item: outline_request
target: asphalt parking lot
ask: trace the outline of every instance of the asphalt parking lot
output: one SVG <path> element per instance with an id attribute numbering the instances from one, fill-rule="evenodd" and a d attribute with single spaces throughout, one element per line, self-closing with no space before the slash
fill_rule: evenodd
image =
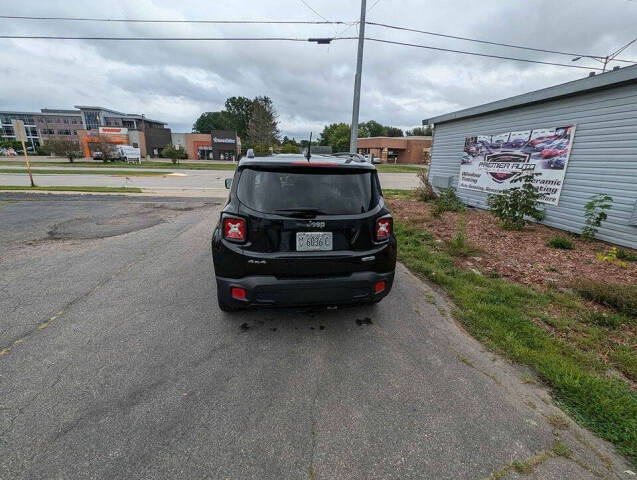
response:
<path id="1" fill-rule="evenodd" d="M 466 335 L 452 319 L 447 300 L 399 266 L 393 292 L 378 305 L 334 310 L 271 310 L 226 314 L 217 309 L 209 240 L 222 202 L 212 199 L 0 194 L 0 452 L 0 478 L 162 478 L 303 479 L 397 478 L 466 479 L 487 478 L 515 460 L 523 461 L 551 448 L 557 435 L 572 449 L 572 458 L 550 457 L 527 478 L 621 478 L 624 462 L 610 447 L 569 421 L 569 429 L 556 432 L 546 419 L 559 412 L 543 387 L 521 380 L 524 371 L 505 362 Z M 505 478 L 523 478 L 514 471 Z"/>

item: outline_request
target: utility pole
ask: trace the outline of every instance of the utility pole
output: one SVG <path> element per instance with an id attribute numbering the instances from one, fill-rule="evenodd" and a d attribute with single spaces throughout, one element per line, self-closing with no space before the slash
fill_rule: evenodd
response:
<path id="1" fill-rule="evenodd" d="M 605 73 L 609 60 L 611 60 L 612 59 L 608 56 L 607 55 L 604 59 L 603 66 L 603 72 L 601 73 Z"/>
<path id="2" fill-rule="evenodd" d="M 351 128 L 350 147 L 350 153 L 357 153 L 357 135 L 359 115 L 361 78 L 365 28 L 366 8 L 366 0 L 361 0 L 361 12 L 359 26 L 358 50 L 357 55 L 357 63 L 354 88 L 353 105 Z"/>

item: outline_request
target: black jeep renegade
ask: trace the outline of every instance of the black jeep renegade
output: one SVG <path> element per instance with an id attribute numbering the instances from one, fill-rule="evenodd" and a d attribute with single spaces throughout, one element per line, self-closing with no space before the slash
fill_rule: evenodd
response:
<path id="1" fill-rule="evenodd" d="M 377 302 L 389 293 L 393 282 L 397 250 L 392 218 L 385 205 L 375 167 L 358 156 L 345 154 L 341 156 L 313 155 L 308 159 L 300 155 L 278 155 L 267 157 L 241 159 L 232 181 L 227 180 L 225 185 L 231 189 L 228 202 L 222 211 L 212 239 L 212 249 L 219 307 L 225 311 L 254 306 L 285 306 L 336 305 Z"/>

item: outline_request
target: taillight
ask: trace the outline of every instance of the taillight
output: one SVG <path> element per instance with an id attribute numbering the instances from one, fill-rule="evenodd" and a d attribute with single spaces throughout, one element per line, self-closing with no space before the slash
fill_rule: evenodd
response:
<path id="1" fill-rule="evenodd" d="M 231 290 L 231 296 L 235 299 L 241 300 L 245 300 L 246 298 L 246 290 L 243 288 L 237 287 L 233 287 Z"/>
<path id="2" fill-rule="evenodd" d="M 240 242 L 245 241 L 246 237 L 246 224 L 245 220 L 241 218 L 229 217 L 225 217 L 223 220 L 223 234 L 225 239 L 233 241 Z"/>
<path id="3" fill-rule="evenodd" d="M 391 217 L 382 217 L 377 220 L 375 233 L 377 241 L 383 241 L 389 239 L 392 233 L 393 221 Z"/>

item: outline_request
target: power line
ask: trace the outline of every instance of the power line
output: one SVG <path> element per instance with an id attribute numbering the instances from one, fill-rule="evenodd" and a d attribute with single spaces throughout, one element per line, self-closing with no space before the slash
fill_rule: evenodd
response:
<path id="1" fill-rule="evenodd" d="M 590 67 L 568 64 L 559 63 L 513 57 L 495 55 L 459 50 L 416 44 L 388 40 L 370 37 L 365 37 L 366 40 L 382 43 L 397 45 L 414 47 L 432 50 L 464 54 L 483 57 L 516 61 L 523 62 L 557 66 L 590 70 L 595 70 L 602 71 L 601 68 Z"/>
<path id="2" fill-rule="evenodd" d="M 345 24 L 348 22 L 338 21 L 330 21 L 326 19 L 319 21 L 276 20 L 180 20 L 158 19 L 133 19 L 111 18 L 79 17 L 57 17 L 0 15 L 0 19 L 36 20 L 57 21 L 77 21 L 123 23 L 162 23 L 185 24 L 189 23 L 200 24 Z M 323 18 L 319 13 L 320 18 Z"/>
<path id="3" fill-rule="evenodd" d="M 39 36 L 31 35 L 27 36 L 7 35 L 0 35 L 0 39 L 24 39 L 47 40 L 84 40 L 107 41 L 278 41 L 327 43 L 338 40 L 353 40 L 358 38 L 356 37 L 299 38 L 297 37 L 110 37 L 88 36 Z M 516 61 L 521 62 L 590 70 L 602 71 L 601 68 L 590 67 L 552 62 L 474 52 L 423 45 L 404 42 L 393 41 L 371 37 L 365 37 L 365 40 L 381 43 L 413 47 L 438 51 L 464 54 L 482 57 Z"/>
<path id="4" fill-rule="evenodd" d="M 338 37 L 316 38 L 280 37 L 111 37 L 89 36 L 62 36 L 54 35 L 50 36 L 40 35 L 27 35 L 23 36 L 17 35 L 0 35 L 0 39 L 24 39 L 47 40 L 88 40 L 111 41 L 283 41 L 328 43 L 335 40 L 346 40 L 357 39 L 357 37 Z"/>
<path id="5" fill-rule="evenodd" d="M 317 11 L 305 0 L 300 0 L 306 7 L 319 17 L 320 17 L 323 21 L 328 22 L 330 21 L 322 15 Z"/>
<path id="6" fill-rule="evenodd" d="M 367 22 L 367 24 L 391 29 L 405 31 L 413 32 L 453 39 L 492 45 L 546 53 L 557 54 L 573 57 L 578 57 L 589 58 L 603 61 L 605 56 L 585 54 L 537 48 L 526 46 L 477 39 L 466 37 L 440 33 L 405 27 L 375 22 Z M 627 60 L 614 59 L 618 61 L 629 63 L 637 63 Z"/>
<path id="7" fill-rule="evenodd" d="M 613 58 L 618 55 L 629 47 L 636 42 L 637 42 L 637 38 L 634 39 L 623 46 L 619 48 L 619 49 L 609 55 L 610 60 L 611 59 L 615 59 Z M 616 60 L 614 61 L 618 61 L 620 60 Z"/>
<path id="8" fill-rule="evenodd" d="M 73 17 L 37 16 L 0 15 L 0 19 L 27 20 L 66 21 L 120 23 L 153 23 L 176 24 L 259 24 L 338 25 L 345 25 L 346 27 L 340 34 L 344 33 L 358 22 L 354 21 L 350 22 L 344 21 L 331 21 L 322 15 L 304 0 L 299 0 L 322 20 L 321 21 L 295 20 L 215 20 L 211 19 L 195 20 L 147 19 L 102 18 L 90 17 Z M 509 48 L 513 48 L 544 53 L 548 53 L 576 57 L 589 58 L 603 63 L 607 57 L 603 55 L 592 55 L 538 48 L 527 46 L 478 39 L 423 30 L 419 29 L 376 22 L 365 22 L 370 25 L 391 29 L 412 32 L 441 37 Z M 636 39 L 608 57 L 610 61 L 628 63 L 637 63 L 636 61 L 613 58 L 637 40 Z M 367 11 L 371 11 L 382 0 L 377 0 Z"/>

